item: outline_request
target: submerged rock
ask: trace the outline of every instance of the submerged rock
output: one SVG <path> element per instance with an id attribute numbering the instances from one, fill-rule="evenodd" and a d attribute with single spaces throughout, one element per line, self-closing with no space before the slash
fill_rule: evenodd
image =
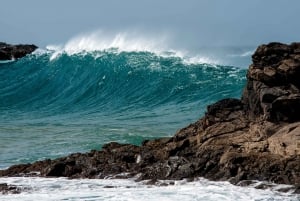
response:
<path id="1" fill-rule="evenodd" d="M 248 70 L 246 86 L 241 99 L 225 99 L 209 106 L 204 117 L 177 132 L 173 137 L 144 141 L 141 146 L 111 142 L 103 146 L 102 150 L 98 151 L 94 150 L 88 153 L 76 153 L 60 159 L 39 161 L 32 164 L 15 165 L 6 170 L 0 170 L 0 176 L 8 176 L 33 175 L 32 172 L 40 172 L 40 176 L 79 178 L 123 178 L 134 177 L 138 180 L 149 180 L 194 178 L 199 176 L 214 180 L 228 180 L 235 184 L 239 184 L 243 181 L 256 180 L 267 181 L 284 184 L 300 185 L 300 67 L 300 42 L 289 45 L 278 43 L 271 43 L 267 45 L 259 46 L 253 56 L 253 63 Z"/>
<path id="2" fill-rule="evenodd" d="M 5 183 L 0 183 L 0 193 L 5 194 L 17 194 L 21 193 L 21 188 L 14 185 L 9 185 Z"/>
<path id="3" fill-rule="evenodd" d="M 20 58 L 26 56 L 26 55 L 31 53 L 37 49 L 38 47 L 34 45 L 12 45 L 1 42 L 0 43 L 0 60 L 11 60 Z"/>

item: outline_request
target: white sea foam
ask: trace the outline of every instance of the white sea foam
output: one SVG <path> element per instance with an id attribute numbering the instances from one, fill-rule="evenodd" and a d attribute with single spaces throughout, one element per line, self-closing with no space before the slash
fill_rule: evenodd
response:
<path id="1" fill-rule="evenodd" d="M 190 56 L 185 56 L 184 58 L 184 62 L 187 64 L 212 64 L 210 65 L 214 66 L 221 63 L 218 59 L 213 59 L 209 57 L 205 56 L 206 57 L 195 55 L 197 56 L 188 57 Z"/>
<path id="2" fill-rule="evenodd" d="M 250 51 L 246 51 L 240 54 L 232 54 L 228 56 L 232 57 L 247 57 L 251 56 L 254 52 L 256 50 L 248 50 Z"/>
<path id="3" fill-rule="evenodd" d="M 52 52 L 50 59 L 51 60 L 55 59 L 63 53 L 67 53 L 68 55 L 79 54 L 83 54 L 87 52 L 101 52 L 105 51 L 117 53 L 124 52 L 150 52 L 160 56 L 167 57 L 180 57 L 185 63 L 189 64 L 200 63 L 217 64 L 219 61 L 210 58 L 206 56 L 196 55 L 192 55 L 186 50 L 180 50 L 172 48 L 170 40 L 171 36 L 165 33 L 152 35 L 143 33 L 129 31 L 114 33 L 107 33 L 103 31 L 94 31 L 96 32 L 81 34 L 70 39 L 66 44 L 62 45 L 49 45 L 45 48 Z M 101 54 L 95 54 L 95 58 L 101 56 Z"/>
<path id="4" fill-rule="evenodd" d="M 0 200 L 43 200 L 47 201 L 54 200 L 109 200 L 117 201 L 122 200 L 124 201 L 141 200 L 145 201 L 150 200 L 170 200 L 174 201 L 195 200 L 216 201 L 220 200 L 225 201 L 238 201 L 243 200 L 252 201 L 256 200 L 257 201 L 269 200 L 276 201 L 282 200 L 299 201 L 299 195 L 294 195 L 290 193 L 281 193 L 270 190 L 259 190 L 252 187 L 242 187 L 234 186 L 226 182 L 214 182 L 203 179 L 193 182 L 178 181 L 170 182 L 174 185 L 164 186 L 150 186 L 135 182 L 132 180 L 121 180 L 115 179 L 109 180 L 89 179 L 77 179 L 71 180 L 63 178 L 22 178 L 0 178 L 0 183 L 5 183 L 17 185 L 23 187 L 23 192 L 20 194 L 16 194 L 0 195 Z"/>

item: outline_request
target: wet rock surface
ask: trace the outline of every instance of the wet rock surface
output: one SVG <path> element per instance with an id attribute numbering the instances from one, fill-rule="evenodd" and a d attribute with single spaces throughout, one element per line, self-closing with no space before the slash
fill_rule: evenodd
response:
<path id="1" fill-rule="evenodd" d="M 177 132 L 173 137 L 144 141 L 141 146 L 112 142 L 103 146 L 101 150 L 93 150 L 87 153 L 76 153 L 60 159 L 39 161 L 32 164 L 24 164 L 12 166 L 6 170 L 0 170 L 0 176 L 35 176 L 34 172 L 39 172 L 39 176 L 79 178 L 123 178 L 134 177 L 138 180 L 149 180 L 154 181 L 162 179 L 177 179 L 203 177 L 213 180 L 228 180 L 234 184 L 241 184 L 241 181 L 257 180 L 274 182 L 280 184 L 291 184 L 300 187 L 300 80 L 300 43 L 295 43 L 288 45 L 277 43 L 271 43 L 267 45 L 260 45 L 253 56 L 253 63 L 249 68 L 247 76 L 247 83 L 241 99 L 225 99 L 209 106 L 204 117 Z"/>
<path id="2" fill-rule="evenodd" d="M 21 193 L 21 189 L 18 187 L 14 185 L 9 185 L 5 183 L 0 183 L 0 193 L 5 194 L 17 194 Z"/>
<path id="3" fill-rule="evenodd" d="M 38 48 L 37 46 L 33 45 L 26 45 L 28 44 L 22 45 L 11 45 L 6 43 L 0 42 L 0 60 L 11 60 L 21 58 L 31 53 Z"/>

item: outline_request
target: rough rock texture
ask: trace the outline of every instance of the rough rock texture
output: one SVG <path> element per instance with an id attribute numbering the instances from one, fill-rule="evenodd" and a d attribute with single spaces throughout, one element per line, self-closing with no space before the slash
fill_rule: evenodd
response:
<path id="1" fill-rule="evenodd" d="M 0 42 L 0 60 L 8 60 L 17 59 L 26 56 L 26 55 L 31 53 L 38 48 L 37 46 L 33 45 L 12 45 Z"/>
<path id="2" fill-rule="evenodd" d="M 300 85 L 300 43 L 295 43 L 288 45 L 277 43 L 272 43 L 259 46 L 253 56 L 253 63 L 250 67 L 247 75 L 248 81 L 241 99 L 225 99 L 208 106 L 205 116 L 196 122 L 180 130 L 172 137 L 146 141 L 140 146 L 112 142 L 103 146 L 102 150 L 98 151 L 94 150 L 88 153 L 76 153 L 60 159 L 39 161 L 32 164 L 15 165 L 6 170 L 0 171 L 0 176 L 16 176 L 27 175 L 32 176 L 38 171 L 40 176 L 47 176 L 79 178 L 135 177 L 139 180 L 173 179 L 192 178 L 202 176 L 214 180 L 229 180 L 233 183 L 237 184 L 242 181 L 251 180 L 262 180 L 285 184 L 294 184 L 299 190 L 300 182 Z"/>
<path id="3" fill-rule="evenodd" d="M 249 68 L 248 75 L 247 73 L 248 82 L 243 94 L 242 101 L 246 105 L 251 116 L 255 118 L 259 115 L 263 114 L 266 120 L 274 122 L 279 121 L 294 122 L 300 120 L 300 77 L 300 43 L 292 43 L 291 45 L 287 45 L 278 43 L 270 43 L 269 45 L 260 45 L 252 57 L 253 63 Z"/>

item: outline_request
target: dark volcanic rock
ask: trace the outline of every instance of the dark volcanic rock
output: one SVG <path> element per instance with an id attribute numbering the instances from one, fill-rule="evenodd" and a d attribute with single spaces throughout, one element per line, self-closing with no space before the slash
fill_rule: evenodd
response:
<path id="1" fill-rule="evenodd" d="M 160 179 L 172 179 L 193 178 L 201 176 L 214 180 L 228 180 L 235 184 L 241 184 L 241 181 L 262 180 L 285 184 L 300 185 L 300 88 L 299 82 L 300 56 L 300 43 L 295 43 L 288 45 L 277 43 L 259 46 L 253 57 L 253 63 L 249 68 L 247 76 L 248 80 L 241 99 L 225 99 L 208 106 L 206 115 L 196 122 L 177 132 L 173 137 L 144 141 L 141 146 L 126 144 L 119 144 L 114 142 L 104 145 L 101 151 L 94 150 L 84 154 L 79 153 L 53 160 L 38 161 L 32 164 L 19 165 L 13 166 L 6 170 L 0 170 L 0 176 L 8 176 L 33 175 L 33 172 L 40 172 L 40 176 L 49 176 L 77 178 L 105 178 L 109 177 L 120 178 L 135 177 L 139 180 L 148 179 L 155 182 Z"/>
<path id="2" fill-rule="evenodd" d="M 33 45 L 12 45 L 0 42 L 0 60 L 8 60 L 17 59 L 26 56 L 26 55 L 31 53 L 38 48 L 37 46 Z"/>

